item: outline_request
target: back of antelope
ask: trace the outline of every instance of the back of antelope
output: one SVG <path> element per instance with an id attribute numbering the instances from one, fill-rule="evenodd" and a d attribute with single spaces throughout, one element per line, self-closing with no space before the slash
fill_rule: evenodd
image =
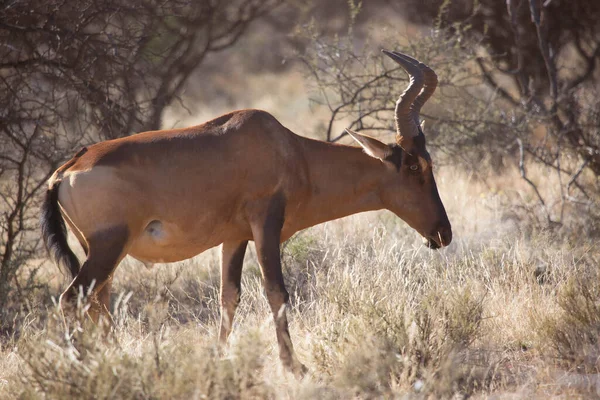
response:
<path id="1" fill-rule="evenodd" d="M 296 358 L 289 335 L 286 311 L 289 296 L 284 284 L 280 258 L 280 244 L 298 231 L 322 222 L 369 210 L 388 209 L 406 222 L 424 237 L 429 247 L 434 249 L 448 245 L 452 237 L 451 227 L 438 193 L 419 120 L 419 110 L 436 89 L 437 77 L 427 66 L 402 53 L 383 51 L 404 68 L 411 78 L 410 85 L 397 101 L 395 117 L 397 129 L 396 143 L 388 145 L 368 136 L 347 131 L 362 147 L 355 147 L 318 141 L 296 135 L 263 110 L 236 111 L 191 128 L 146 132 L 123 138 L 99 143 L 82 150 L 55 172 L 49 181 L 41 219 L 44 242 L 55 262 L 65 266 L 74 279 L 61 297 L 61 305 L 73 303 L 80 289 L 89 294 L 89 315 L 96 322 L 101 314 L 108 316 L 110 290 L 116 265 L 128 254 L 146 264 L 184 260 L 222 243 L 220 342 L 226 342 L 240 297 L 242 264 L 248 240 L 254 240 L 263 277 L 266 294 L 274 317 L 283 366 L 301 373 L 305 368 Z M 82 266 L 67 244 L 65 221 L 83 248 L 87 257 Z"/>

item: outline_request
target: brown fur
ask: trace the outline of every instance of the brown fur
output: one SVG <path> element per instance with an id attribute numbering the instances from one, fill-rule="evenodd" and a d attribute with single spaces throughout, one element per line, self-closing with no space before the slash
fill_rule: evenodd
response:
<path id="1" fill-rule="evenodd" d="M 275 319 L 281 358 L 285 365 L 296 371 L 304 369 L 295 357 L 288 330 L 285 308 L 288 300 L 281 269 L 279 244 L 301 229 L 358 212 L 386 208 L 395 213 L 425 237 L 434 248 L 450 244 L 451 228 L 436 187 L 424 141 L 419 138 L 403 138 L 402 147 L 384 145 L 369 137 L 370 142 L 385 150 L 385 160 L 365 154 L 360 148 L 322 142 L 298 136 L 284 127 L 270 114 L 257 110 L 243 110 L 230 113 L 196 127 L 142 133 L 128 137 L 95 144 L 57 170 L 49 183 L 50 191 L 60 183 L 58 199 L 66 220 L 89 253 L 87 261 L 62 298 L 69 299 L 82 287 L 86 292 L 94 281 L 93 311 L 107 313 L 110 284 L 113 272 L 120 260 L 127 254 L 146 263 L 180 261 L 194 256 L 216 245 L 223 244 L 221 296 L 222 316 L 220 339 L 225 342 L 229 333 L 240 293 L 241 268 L 247 241 L 255 241 L 269 303 Z M 410 165 L 419 165 L 418 171 L 410 170 Z"/>

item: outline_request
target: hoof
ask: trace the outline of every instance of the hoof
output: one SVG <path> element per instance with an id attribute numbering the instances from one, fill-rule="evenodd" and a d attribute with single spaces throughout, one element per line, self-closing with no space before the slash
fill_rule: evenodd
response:
<path id="1" fill-rule="evenodd" d="M 307 367 L 295 359 L 294 361 L 290 362 L 283 362 L 284 366 L 287 371 L 293 373 L 295 377 L 299 379 L 304 377 L 308 371 Z"/>
<path id="2" fill-rule="evenodd" d="M 299 362 L 297 362 L 292 368 L 293 373 L 298 379 L 302 378 L 307 374 L 308 370 L 306 366 Z"/>

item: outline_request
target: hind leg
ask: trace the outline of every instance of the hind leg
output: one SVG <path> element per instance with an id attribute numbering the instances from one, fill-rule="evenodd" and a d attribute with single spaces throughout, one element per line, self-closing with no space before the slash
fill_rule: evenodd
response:
<path id="1" fill-rule="evenodd" d="M 110 274 L 109 277 L 104 285 L 98 292 L 97 297 L 98 301 L 98 305 L 100 309 L 100 316 L 105 316 L 108 318 L 106 322 L 110 324 L 112 323 L 112 319 L 110 316 L 110 297 L 112 285 L 113 278 L 113 274 Z M 119 263 L 116 263 L 115 266 L 116 267 Z"/>
<path id="2" fill-rule="evenodd" d="M 248 241 L 240 242 L 225 242 L 222 246 L 221 285 L 220 291 L 221 311 L 221 323 L 219 333 L 220 343 L 224 346 L 231 331 L 234 315 L 240 300 L 241 286 L 241 278 L 243 261 Z"/>
<path id="3" fill-rule="evenodd" d="M 126 226 L 116 226 L 96 233 L 87 240 L 88 248 L 88 256 L 77 276 L 61 296 L 60 302 L 63 307 L 75 303 L 80 290 L 87 296 L 90 307 L 88 313 L 92 320 L 97 323 L 101 314 L 109 318 L 109 304 L 112 275 L 116 267 L 125 255 L 129 234 Z"/>

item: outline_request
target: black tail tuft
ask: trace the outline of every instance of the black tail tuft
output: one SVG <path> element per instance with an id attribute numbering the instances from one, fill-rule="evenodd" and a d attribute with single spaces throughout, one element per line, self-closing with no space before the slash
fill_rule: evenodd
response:
<path id="1" fill-rule="evenodd" d="M 66 228 L 58 203 L 58 191 L 60 183 L 56 182 L 46 193 L 46 196 L 41 207 L 41 213 L 40 222 L 43 240 L 47 250 L 51 258 L 60 268 L 61 264 L 70 274 L 73 280 L 80 271 L 80 265 L 79 261 L 68 245 Z"/>

